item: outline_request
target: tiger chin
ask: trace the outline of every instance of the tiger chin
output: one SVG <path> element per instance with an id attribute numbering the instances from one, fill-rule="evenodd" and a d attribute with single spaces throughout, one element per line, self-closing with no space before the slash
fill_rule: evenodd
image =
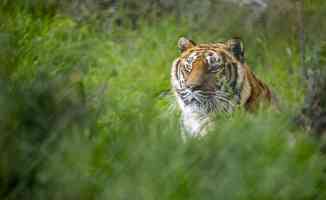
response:
<path id="1" fill-rule="evenodd" d="M 270 104 L 274 104 L 275 100 L 268 86 L 257 78 L 245 61 L 245 55 L 243 41 L 239 38 L 233 38 L 225 42 L 204 44 L 197 44 L 193 41 L 183 37 L 178 40 L 178 47 L 181 51 L 181 55 L 175 59 L 172 65 L 171 75 L 172 89 L 182 113 L 181 119 L 182 133 L 183 138 L 194 137 L 199 137 L 205 135 L 209 127 L 213 126 L 212 116 L 217 113 L 233 113 L 237 107 L 242 107 L 246 110 L 255 112 L 261 103 Z"/>

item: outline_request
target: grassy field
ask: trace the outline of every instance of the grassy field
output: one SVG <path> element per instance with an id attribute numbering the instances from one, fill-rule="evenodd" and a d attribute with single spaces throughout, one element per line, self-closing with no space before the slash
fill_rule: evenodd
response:
<path id="1" fill-rule="evenodd" d="M 216 120 L 217 127 L 205 138 L 182 143 L 179 124 L 179 111 L 170 90 L 170 70 L 173 59 L 178 56 L 177 41 L 180 36 L 186 36 L 200 42 L 212 42 L 227 39 L 230 35 L 226 28 L 216 32 L 195 31 L 185 22 L 179 22 L 167 17 L 155 23 L 141 21 L 138 30 L 114 25 L 111 31 L 98 31 L 92 24 L 80 23 L 67 16 L 58 15 L 41 17 L 20 10 L 0 13 L 0 110 L 0 153 L 0 199 L 157 199 L 231 199 L 258 199 L 326 199 L 325 160 L 319 152 L 319 142 L 294 124 L 294 119 L 303 103 L 305 88 L 300 73 L 298 48 L 295 40 L 278 34 L 258 33 L 244 34 L 247 60 L 259 77 L 271 86 L 280 101 L 282 112 L 264 109 L 255 114 L 250 114 L 240 110 L 229 117 L 222 117 Z"/>

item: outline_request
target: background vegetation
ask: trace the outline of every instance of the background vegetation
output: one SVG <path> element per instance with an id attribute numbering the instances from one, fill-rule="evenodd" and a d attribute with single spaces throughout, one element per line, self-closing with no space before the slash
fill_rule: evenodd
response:
<path id="1" fill-rule="evenodd" d="M 323 0 L 306 1 L 303 9 L 305 41 L 304 62 L 300 63 L 299 31 L 299 4 L 295 1 L 286 0 L 262 1 L 267 3 L 264 9 L 259 9 L 248 4 L 228 3 L 221 0 L 185 1 L 81 0 L 60 1 L 50 0 L 19 0 L 14 3 L 8 0 L 1 0 L 0 6 L 0 199 L 214 199 L 326 199 L 325 158 L 320 152 L 323 141 L 322 134 L 325 130 L 325 87 L 323 69 L 326 57 L 325 42 L 325 29 L 326 4 Z M 182 143 L 179 126 L 179 113 L 170 90 L 170 68 L 172 60 L 179 54 L 175 44 L 180 36 L 186 36 L 200 42 L 210 42 L 224 40 L 235 35 L 241 36 L 245 42 L 247 60 L 259 77 L 271 86 L 280 100 L 282 113 L 264 109 L 255 114 L 249 114 L 240 110 L 230 117 L 222 117 L 216 120 L 217 127 L 206 138 Z"/>

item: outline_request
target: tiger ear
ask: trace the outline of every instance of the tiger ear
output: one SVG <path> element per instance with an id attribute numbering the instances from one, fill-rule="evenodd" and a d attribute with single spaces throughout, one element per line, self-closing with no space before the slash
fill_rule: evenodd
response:
<path id="1" fill-rule="evenodd" d="M 196 46 L 196 43 L 193 41 L 183 37 L 181 37 L 178 41 L 178 47 L 181 51 L 182 52 L 183 52 L 188 49 L 193 47 Z"/>
<path id="2" fill-rule="evenodd" d="M 235 37 L 227 41 L 227 45 L 230 50 L 235 58 L 236 58 L 242 63 L 246 62 L 245 61 L 244 52 L 244 44 L 241 38 L 237 37 Z"/>

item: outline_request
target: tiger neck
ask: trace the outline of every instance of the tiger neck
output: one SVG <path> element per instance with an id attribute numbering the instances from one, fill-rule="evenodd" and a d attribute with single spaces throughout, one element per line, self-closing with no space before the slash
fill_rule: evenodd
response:
<path id="1" fill-rule="evenodd" d="M 209 114 L 203 112 L 195 111 L 189 106 L 185 106 L 183 109 L 182 114 L 182 124 L 184 131 L 185 136 L 188 137 L 193 137 L 204 136 L 207 132 L 208 125 L 210 121 L 210 119 Z"/>

